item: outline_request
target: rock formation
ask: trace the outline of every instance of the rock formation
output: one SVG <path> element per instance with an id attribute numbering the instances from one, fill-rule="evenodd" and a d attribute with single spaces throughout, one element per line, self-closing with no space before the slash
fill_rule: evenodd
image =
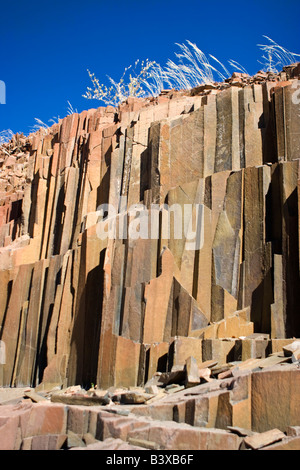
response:
<path id="1" fill-rule="evenodd" d="M 0 387 L 35 387 L 41 384 L 64 387 L 80 384 L 86 388 L 96 383 L 99 389 L 143 386 L 157 373 L 167 374 L 178 367 L 196 368 L 211 360 L 220 372 L 223 364 L 272 357 L 276 365 L 276 353 L 300 336 L 299 207 L 300 106 L 298 102 L 300 64 L 285 68 L 279 75 L 258 73 L 254 78 L 236 73 L 224 83 L 198 87 L 190 91 L 166 91 L 156 98 L 146 99 L 130 98 L 118 107 L 92 109 L 68 116 L 50 128 L 25 137 L 17 136 L 0 151 Z M 187 424 L 223 429 L 232 424 L 232 414 L 245 413 L 245 425 L 235 418 L 235 426 L 252 428 L 256 413 L 245 411 L 248 405 L 227 390 L 220 399 L 231 417 L 224 425 L 221 417 L 209 414 L 209 402 L 217 400 L 215 391 L 206 397 L 206 418 L 196 414 L 197 404 L 181 405 L 195 408 L 191 420 L 182 419 Z M 265 373 L 250 374 L 252 386 L 243 382 L 241 394 L 266 377 Z M 288 381 L 299 381 L 300 371 L 294 368 L 285 372 Z M 146 440 L 143 432 L 131 435 L 134 443 Z M 235 434 L 227 446 L 238 448 Z M 256 432 L 269 431 L 269 424 L 261 429 L 256 425 Z M 179 406 L 170 419 L 183 412 Z"/>

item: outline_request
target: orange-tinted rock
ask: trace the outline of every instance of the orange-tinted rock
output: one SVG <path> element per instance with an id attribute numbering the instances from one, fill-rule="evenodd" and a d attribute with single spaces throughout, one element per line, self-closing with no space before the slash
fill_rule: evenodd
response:
<path id="1" fill-rule="evenodd" d="M 284 432 L 288 425 L 298 425 L 300 417 L 299 397 L 300 371 L 296 369 L 294 370 L 277 369 L 273 371 L 264 370 L 263 372 L 257 372 L 252 374 L 252 388 L 251 392 L 252 398 L 252 429 L 258 432 L 263 432 L 276 427 Z"/>
<path id="2" fill-rule="evenodd" d="M 300 336 L 299 303 L 299 165 L 297 153 L 299 146 L 299 117 L 293 105 L 293 71 L 288 69 L 273 82 L 267 73 L 253 77 L 235 76 L 222 85 L 207 85 L 192 92 L 168 92 L 152 100 L 131 98 L 117 109 L 102 107 L 70 115 L 48 130 L 47 135 L 40 131 L 25 139 L 19 149 L 13 146 L 9 158 L 1 152 L 0 185 L 0 336 L 1 342 L 0 385 L 36 385 L 43 381 L 62 385 L 80 383 L 88 387 L 93 383 L 101 387 L 141 385 L 158 371 L 169 374 L 173 365 L 182 365 L 190 355 L 198 361 L 217 360 L 219 367 L 233 360 L 261 358 L 281 349 L 279 341 Z M 152 237 L 130 238 L 128 230 L 133 222 L 142 222 L 129 211 L 129 206 L 143 204 L 151 219 Z M 158 205 L 167 204 L 173 208 L 171 219 L 188 214 L 186 218 L 171 225 L 173 229 L 185 226 L 198 236 L 199 245 L 192 250 L 187 232 L 178 238 L 174 229 L 168 236 L 164 228 L 170 212 Z M 234 422 L 239 414 L 247 425 L 248 401 L 233 402 L 222 403 Z M 99 221 L 101 204 L 110 204 L 107 210 L 118 230 L 118 236 L 105 237 L 105 221 Z M 271 343 L 259 342 L 248 336 L 259 331 L 270 334 Z M 270 367 L 272 359 L 258 366 L 255 361 L 251 367 Z M 184 407 L 180 404 L 177 415 L 182 419 Z M 260 400 L 258 391 L 253 403 Z M 200 216 L 196 218 L 198 205 Z"/>
<path id="3" fill-rule="evenodd" d="M 285 438 L 285 434 L 279 430 L 277 429 L 272 429 L 270 430 L 262 433 L 258 433 L 251 436 L 245 438 L 244 441 L 246 445 L 246 446 L 250 447 L 255 450 L 257 450 L 268 445 L 281 440 Z"/>

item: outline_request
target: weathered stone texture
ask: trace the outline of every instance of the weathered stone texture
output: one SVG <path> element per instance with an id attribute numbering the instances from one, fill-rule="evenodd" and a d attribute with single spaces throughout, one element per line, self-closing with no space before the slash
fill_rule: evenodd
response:
<path id="1" fill-rule="evenodd" d="M 21 152 L 14 151 L 1 163 L 0 242 L 0 339 L 6 351 L 4 363 L 0 363 L 0 386 L 35 386 L 41 382 L 58 383 L 63 385 L 96 383 L 101 387 L 142 385 L 156 372 L 170 372 L 173 365 L 183 365 L 191 355 L 199 362 L 216 359 L 219 367 L 232 360 L 266 357 L 267 343 L 259 343 L 250 335 L 260 332 L 269 335 L 268 341 L 300 336 L 299 217 L 299 110 L 293 102 L 293 93 L 296 77 L 286 81 L 255 81 L 235 87 L 227 83 L 214 89 L 164 94 L 153 100 L 131 99 L 117 108 L 99 108 L 68 116 L 50 129 L 47 135 L 40 131 L 21 143 Z M 239 405 L 229 403 L 224 396 L 224 406 L 234 422 Z M 17 179 L 20 171 L 23 183 L 7 181 L 12 168 Z M 104 204 L 109 219 L 102 221 L 99 206 Z M 136 237 L 122 235 L 134 227 Z M 115 231 L 116 236 L 109 238 L 104 235 L 107 230 Z M 200 243 L 192 248 L 196 233 Z"/>

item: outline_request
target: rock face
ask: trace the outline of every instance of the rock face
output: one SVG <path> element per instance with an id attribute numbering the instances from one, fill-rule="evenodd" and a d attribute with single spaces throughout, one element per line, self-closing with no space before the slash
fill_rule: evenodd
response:
<path id="1" fill-rule="evenodd" d="M 56 450 L 60 449 L 89 450 L 95 449 L 160 450 L 220 450 L 299 449 L 300 434 L 299 421 L 300 377 L 299 370 L 292 364 L 283 367 L 275 366 L 259 371 L 250 370 L 249 362 L 247 370 L 234 371 L 234 377 L 215 379 L 210 382 L 175 391 L 169 386 L 160 398 L 153 400 L 149 394 L 133 391 L 120 390 L 122 404 L 115 402 L 105 404 L 99 401 L 104 391 L 89 390 L 88 393 L 79 386 L 61 390 L 43 391 L 38 386 L 38 393 L 24 388 L 0 389 L 0 450 Z M 14 394 L 14 399 L 4 400 L 9 396 Z"/>
<path id="2" fill-rule="evenodd" d="M 156 372 L 169 373 L 174 365 L 182 366 L 190 356 L 200 363 L 215 359 L 220 366 L 231 361 L 265 357 L 272 352 L 277 341 L 300 337 L 299 208 L 300 109 L 295 93 L 299 90 L 298 68 L 287 68 L 280 76 L 233 77 L 231 81 L 214 87 L 200 87 L 189 92 L 169 92 L 152 99 L 131 99 L 117 108 L 99 108 L 68 116 L 46 132 L 42 130 L 15 144 L 9 152 L 1 152 L 0 192 L 0 341 L 0 386 L 33 387 L 41 383 L 90 386 L 91 382 L 102 388 L 144 385 Z M 254 337 L 261 332 L 267 337 Z M 136 439 L 145 439 L 142 432 Z"/>

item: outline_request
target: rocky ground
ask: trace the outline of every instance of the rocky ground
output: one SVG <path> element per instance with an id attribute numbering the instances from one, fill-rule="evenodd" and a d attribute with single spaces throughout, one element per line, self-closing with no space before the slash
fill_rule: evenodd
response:
<path id="1" fill-rule="evenodd" d="M 169 373 L 157 373 L 142 387 L 119 388 L 113 387 L 100 391 L 95 385 L 87 390 L 78 385 L 64 388 L 43 383 L 35 388 L 0 388 L 0 449 L 43 450 L 71 449 L 76 450 L 196 450 L 206 449 L 217 450 L 300 449 L 300 426 L 296 425 L 297 416 L 281 417 L 285 407 L 293 410 L 299 401 L 300 357 L 300 340 L 294 340 L 279 351 L 267 357 L 229 363 L 216 367 L 217 360 L 198 364 L 194 357 L 189 357 L 183 367 L 175 366 Z M 288 386 L 286 373 L 293 380 L 296 392 L 285 395 L 285 403 L 278 403 L 278 393 L 282 384 Z M 270 419 L 268 406 L 263 403 L 267 400 L 272 401 L 279 418 Z M 249 383 L 255 379 L 257 383 L 255 393 L 262 393 L 263 402 L 258 406 L 260 399 L 249 390 Z M 236 405 L 240 408 L 238 419 L 233 409 Z M 291 424 L 295 420 L 294 425 L 285 425 L 285 417 Z M 277 385 L 277 399 L 272 386 Z M 272 422 L 278 425 L 265 430 Z M 260 384 L 260 378 L 266 379 Z"/>

